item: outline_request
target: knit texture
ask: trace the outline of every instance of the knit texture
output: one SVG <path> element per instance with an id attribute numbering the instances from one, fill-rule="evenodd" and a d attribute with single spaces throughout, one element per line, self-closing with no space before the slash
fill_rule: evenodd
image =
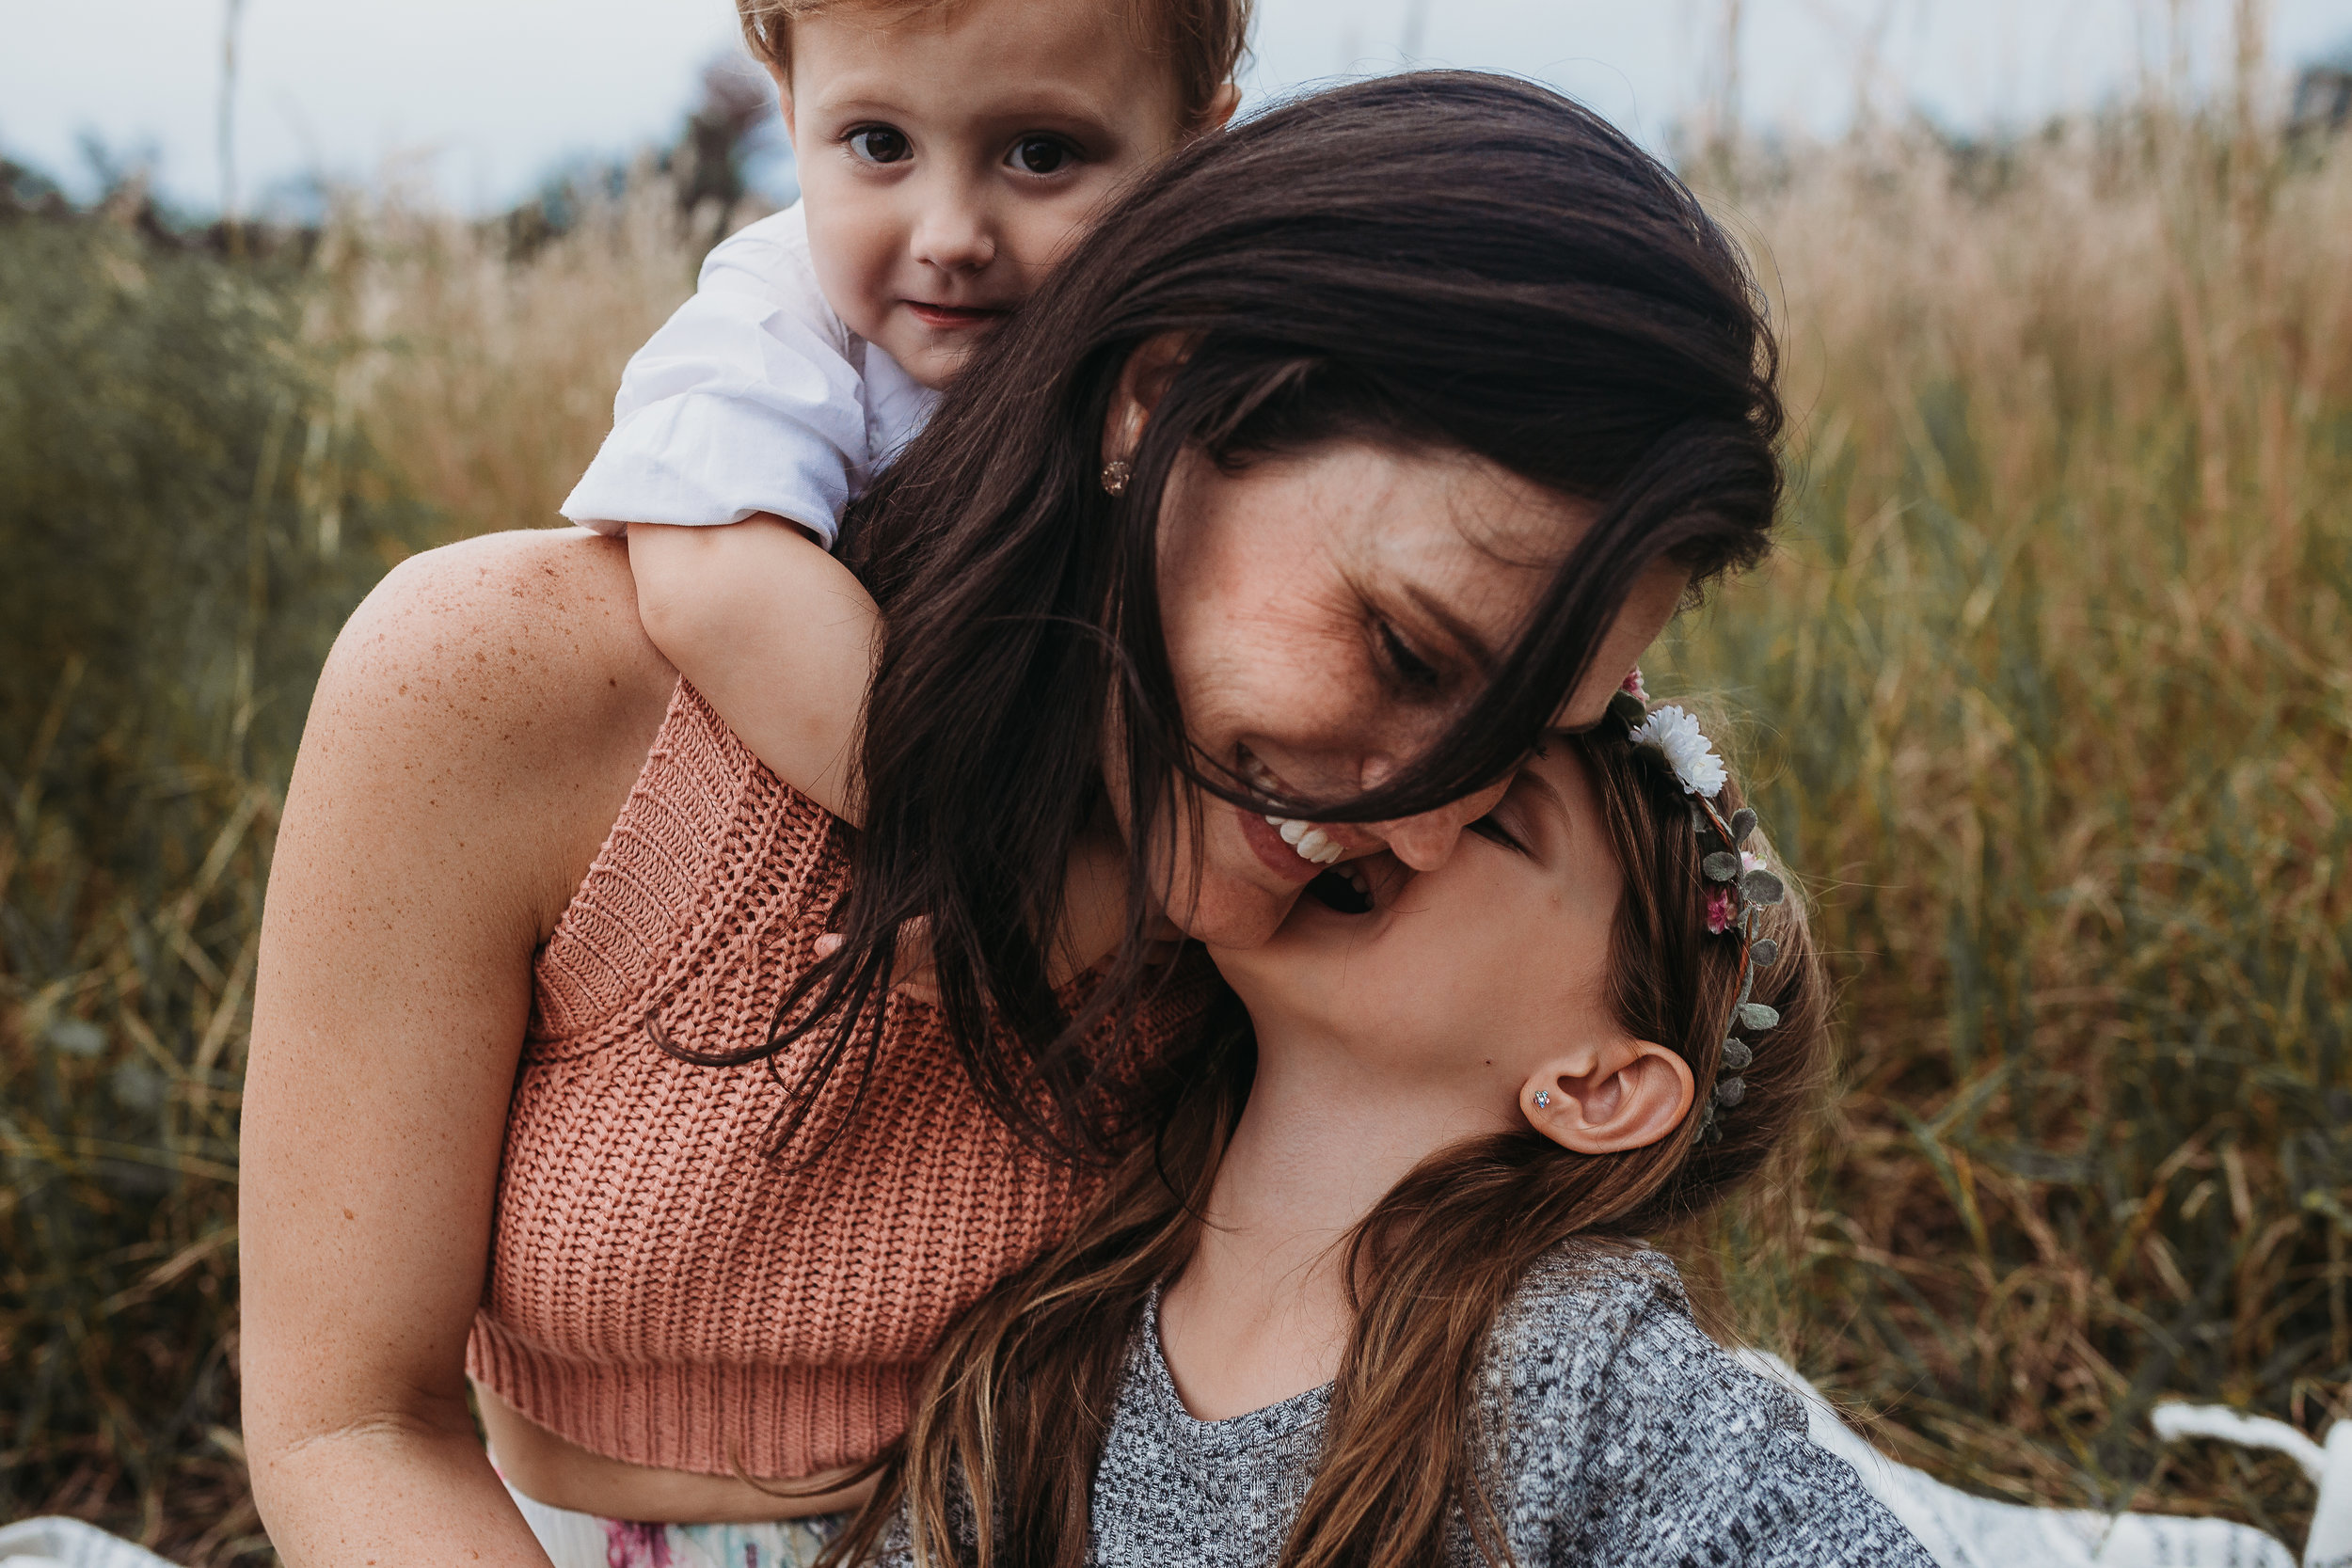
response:
<path id="1" fill-rule="evenodd" d="M 1933 1562 L 1842 1460 L 1813 1445 L 1796 1397 L 1741 1366 L 1698 1330 L 1673 1266 L 1656 1253 L 1570 1243 L 1534 1269 L 1497 1324 L 1481 1363 L 1481 1423 L 1493 1443 L 1486 1481 L 1516 1568 L 1934 1568 Z M 1160 1347 L 1155 1292 L 1131 1339 L 1124 1378 L 1093 1481 L 1089 1562 L 1104 1568 L 1262 1568 L 1278 1560 L 1318 1465 L 1329 1404 L 1328 1385 L 1228 1420 L 1200 1421 L 1184 1408 Z M 1458 1520 L 1445 1561 L 1459 1568 L 1486 1562 Z M 888 1568 L 911 1568 L 902 1512 L 882 1556 Z"/>
<path id="2" fill-rule="evenodd" d="M 766 770 L 691 687 L 681 684 L 627 806 L 535 967 L 534 1008 L 507 1125 L 489 1275 L 468 1350 L 469 1375 L 542 1426 L 592 1452 L 632 1464 L 712 1474 L 791 1477 L 866 1460 L 904 1429 L 911 1382 L 952 1319 L 1062 1235 L 1097 1178 L 1030 1151 L 977 1099 L 935 1009 L 894 996 L 862 1106 L 854 1054 L 834 1076 L 792 1148 L 777 1152 L 772 1138 L 802 1055 L 730 1069 L 691 1067 L 662 1053 L 645 1028 L 653 1014 L 675 1045 L 711 1054 L 758 1045 L 785 990 L 814 962 L 813 946 L 848 882 L 848 829 Z M 1197 963 L 1162 985 L 1136 1018 L 1136 1047 L 1151 1051 L 1196 1023 L 1213 992 L 1210 971 Z"/>

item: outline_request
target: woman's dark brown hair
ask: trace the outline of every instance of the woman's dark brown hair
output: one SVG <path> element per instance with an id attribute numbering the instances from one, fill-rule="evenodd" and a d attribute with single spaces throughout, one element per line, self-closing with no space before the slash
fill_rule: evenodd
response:
<path id="1" fill-rule="evenodd" d="M 850 513 L 842 549 L 880 602 L 887 629 L 860 741 L 866 821 L 836 926 L 846 942 L 787 994 L 766 1057 L 792 1049 L 795 1093 L 781 1132 L 790 1140 L 845 1058 L 871 1072 L 900 927 L 924 918 L 944 1014 L 977 1091 L 1017 1130 L 1065 1151 L 1108 1154 L 1104 1127 L 1134 1096 L 1108 1092 L 1132 1002 L 1153 982 L 1150 851 L 1176 809 L 1199 814 L 1204 794 L 1284 816 L 1327 821 L 1405 817 L 1464 797 L 1516 767 L 1553 719 L 1643 570 L 1669 556 L 1702 580 L 1762 554 L 1781 490 L 1774 347 L 1742 257 L 1671 173 L 1595 114 L 1541 87 L 1488 74 L 1425 71 L 1355 84 L 1295 101 L 1190 144 L 1133 189 L 962 373 L 925 432 Z M 1549 585 L 1488 686 L 1413 767 L 1358 800 L 1312 801 L 1265 797 L 1188 743 L 1165 646 L 1156 582 L 1163 486 L 1186 452 L 1232 467 L 1346 438 L 1473 455 L 1594 509 L 1596 518 Z M 1105 817 L 1105 747 L 1123 762 L 1132 888 L 1128 940 L 1073 1017 L 1050 988 L 1040 935 L 1059 929 L 1068 853 L 1084 827 Z M 1124 368 L 1141 344 L 1169 338 L 1186 344 L 1142 435 L 1122 496 L 1105 494 L 1101 436 Z"/>
<path id="2" fill-rule="evenodd" d="M 1592 776 L 1625 881 L 1612 933 L 1610 1006 L 1628 1035 L 1671 1046 L 1691 1065 L 1699 1099 L 1677 1132 L 1645 1149 L 1581 1156 L 1529 1130 L 1470 1141 L 1428 1158 L 1383 1198 L 1347 1243 L 1356 1323 L 1334 1385 L 1321 1461 L 1279 1563 L 1282 1568 L 1406 1568 L 1445 1560 L 1448 1534 L 1465 1528 L 1491 1563 L 1507 1561 L 1493 1498 L 1480 1490 L 1484 1446 L 1501 1436 L 1478 1426 L 1475 1375 L 1495 1321 L 1536 1259 L 1573 1236 L 1604 1247 L 1657 1233 L 1702 1212 L 1764 1164 L 1818 1096 L 1825 1070 L 1827 987 L 1798 900 L 1765 909 L 1756 934 L 1779 942 L 1777 961 L 1757 971 L 1753 998 L 1778 1010 L 1779 1025 L 1752 1038 L 1743 1096 L 1703 1138 L 1697 1108 L 1718 1079 L 1741 976 L 1740 938 L 1707 931 L 1701 858 L 1720 842 L 1694 832 L 1688 800 L 1656 753 L 1636 750 L 1615 720 L 1571 744 Z M 1150 1290 L 1189 1259 L 1220 1157 L 1249 1092 L 1255 1050 L 1236 1006 L 1216 1031 L 1164 1068 L 1173 1112 L 1155 1139 L 1127 1157 L 1073 1236 L 1028 1272 L 998 1287 L 953 1329 L 930 1368 L 908 1434 L 884 1471 L 882 1488 L 833 1560 L 854 1560 L 904 1501 L 925 1561 L 1076 1568 L 1086 1560 L 1092 1478 L 1136 1323 Z M 1726 816 L 1740 804 L 1736 784 L 1720 800 Z"/>

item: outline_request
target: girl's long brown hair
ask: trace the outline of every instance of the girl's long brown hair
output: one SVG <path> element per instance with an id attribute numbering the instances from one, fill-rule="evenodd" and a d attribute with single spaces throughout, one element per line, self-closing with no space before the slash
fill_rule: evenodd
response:
<path id="1" fill-rule="evenodd" d="M 1466 1528 L 1490 1563 L 1508 1560 L 1492 1498 L 1481 1488 L 1487 1435 L 1478 1424 L 1475 1374 L 1497 1317 L 1537 1259 L 1572 1236 L 1622 1243 L 1661 1231 L 1707 1209 L 1764 1164 L 1818 1093 L 1825 1069 L 1827 989 L 1798 898 L 1766 910 L 1758 933 L 1779 942 L 1777 962 L 1757 972 L 1753 998 L 1779 1010 L 1779 1025 L 1753 1038 L 1743 1097 L 1703 1139 L 1698 1110 L 1716 1083 L 1740 985 L 1740 939 L 1707 932 L 1701 859 L 1721 843 L 1694 830 L 1690 801 L 1656 753 L 1635 749 L 1616 721 L 1571 740 L 1597 786 L 1625 885 L 1613 927 L 1611 1007 L 1627 1033 L 1678 1051 L 1700 1086 L 1692 1113 L 1673 1135 L 1645 1149 L 1580 1156 L 1530 1131 L 1472 1140 L 1432 1156 L 1402 1180 L 1357 1227 L 1347 1245 L 1357 1322 L 1333 1387 L 1322 1461 L 1279 1562 L 1282 1568 L 1406 1568 L 1443 1560 L 1449 1534 Z M 1256 1058 L 1247 1019 L 1232 997 L 1206 1038 L 1157 1070 L 1172 1113 L 1155 1140 L 1128 1157 L 1075 1233 L 1026 1273 L 996 1288 L 942 1344 L 878 1494 L 829 1559 L 850 1561 L 877 1542 L 900 1502 L 907 1505 L 918 1562 L 1079 1568 L 1087 1560 L 1091 1483 L 1135 1325 L 1149 1291 L 1189 1259 L 1220 1157 L 1248 1096 Z M 1741 804 L 1736 783 L 1719 800 L 1726 817 Z"/>

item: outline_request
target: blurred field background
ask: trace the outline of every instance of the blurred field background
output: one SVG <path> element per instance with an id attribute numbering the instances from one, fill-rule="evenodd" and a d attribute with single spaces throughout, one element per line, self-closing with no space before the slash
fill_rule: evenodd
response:
<path id="1" fill-rule="evenodd" d="M 2153 82 L 2137 103 L 1988 143 L 1877 119 L 1825 144 L 1692 134 L 1681 165 L 1758 256 L 1787 338 L 1797 479 L 1780 558 L 1668 635 L 1652 686 L 1717 692 L 1737 712 L 1768 825 L 1814 889 L 1845 989 L 1843 1088 L 1800 1177 L 1687 1244 L 1723 1281 L 1739 1322 L 1853 1405 L 1889 1452 L 1979 1491 L 2018 1500 L 2217 1511 L 2300 1541 L 2311 1493 L 2286 1462 L 2151 1441 L 2146 1412 L 2163 1395 L 2220 1401 L 2320 1430 L 2352 1413 L 2352 166 L 2344 80 L 2320 73 L 2290 113 L 2249 57 L 2232 89 Z M 487 529 L 545 524 L 603 433 L 621 362 L 688 290 L 702 248 L 743 210 L 723 124 L 670 160 L 576 181 L 499 221 L 455 221 L 389 187 L 342 198 L 322 227 L 287 232 L 175 221 L 126 177 L 96 209 L 74 208 L 32 170 L 0 166 L 0 1519 L 52 1510 L 94 1518 L 192 1564 L 268 1559 L 245 1487 L 236 1403 L 235 1130 L 259 913 L 278 807 L 317 663 L 351 605 L 405 553 Z"/>

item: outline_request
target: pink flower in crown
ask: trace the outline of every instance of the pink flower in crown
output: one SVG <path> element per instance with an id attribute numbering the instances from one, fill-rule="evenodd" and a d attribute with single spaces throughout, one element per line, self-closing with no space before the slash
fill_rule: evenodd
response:
<path id="1" fill-rule="evenodd" d="M 1633 697 L 1646 706 L 1650 700 L 1645 687 L 1642 672 L 1637 665 L 1629 673 L 1621 686 L 1621 691 Z"/>
<path id="2" fill-rule="evenodd" d="M 1734 892 L 1729 886 L 1720 886 L 1708 890 L 1706 917 L 1707 927 L 1710 934 L 1723 934 L 1731 928 L 1736 915 L 1736 903 Z"/>
<path id="3" fill-rule="evenodd" d="M 1738 896 L 1734 885 L 1724 884 L 1708 889 L 1706 917 L 1707 929 L 1712 934 L 1723 934 L 1732 928 L 1738 916 Z M 1754 852 L 1742 849 L 1740 853 L 1741 874 L 1764 868 L 1765 862 Z"/>

